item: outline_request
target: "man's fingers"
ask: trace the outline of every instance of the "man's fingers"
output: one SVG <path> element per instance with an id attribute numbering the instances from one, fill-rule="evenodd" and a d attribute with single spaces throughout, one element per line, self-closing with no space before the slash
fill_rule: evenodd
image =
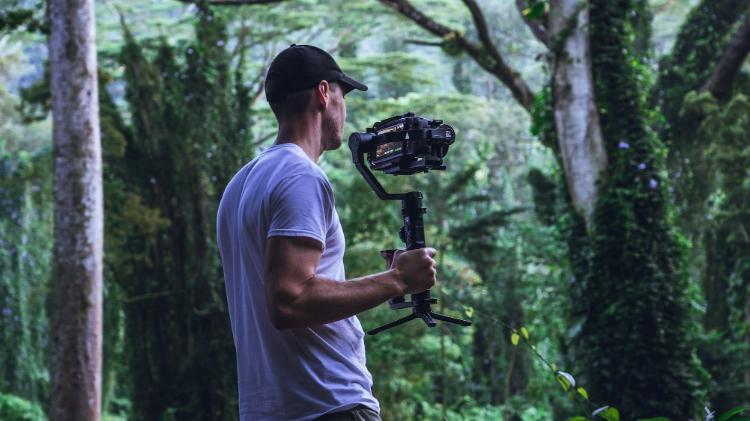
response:
<path id="1" fill-rule="evenodd" d="M 433 257 L 435 256 L 437 252 L 436 249 L 429 247 L 425 248 L 424 249 L 429 257 Z"/>

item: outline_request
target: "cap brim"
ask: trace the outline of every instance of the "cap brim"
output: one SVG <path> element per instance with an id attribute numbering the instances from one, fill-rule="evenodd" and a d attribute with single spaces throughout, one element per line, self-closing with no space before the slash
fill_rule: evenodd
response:
<path id="1" fill-rule="evenodd" d="M 355 80 L 343 73 L 342 72 L 338 79 L 339 82 L 347 88 L 347 92 L 355 89 L 363 91 L 367 91 L 368 87 L 364 84 Z"/>

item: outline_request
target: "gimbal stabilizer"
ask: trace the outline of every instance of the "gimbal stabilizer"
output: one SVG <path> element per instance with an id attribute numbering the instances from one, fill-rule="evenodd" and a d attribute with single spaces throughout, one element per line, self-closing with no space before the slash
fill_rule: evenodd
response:
<path id="1" fill-rule="evenodd" d="M 400 229 L 399 235 L 408 250 L 425 248 L 423 217 L 426 209 L 422 207 L 422 193 L 417 191 L 393 194 L 385 191 L 368 167 L 364 165 L 364 155 L 367 154 L 367 160 L 371 168 L 393 175 L 408 175 L 431 170 L 444 170 L 443 159 L 456 136 L 453 128 L 439 120 L 429 120 L 408 113 L 381 121 L 375 124 L 365 132 L 352 133 L 348 142 L 355 166 L 368 184 L 382 200 L 401 200 L 404 225 Z M 369 331 L 368 334 L 374 335 L 382 331 L 399 325 L 414 319 L 421 318 L 430 328 L 436 325 L 435 319 L 468 327 L 472 322 L 431 312 L 431 305 L 437 302 L 427 291 L 411 295 L 411 299 L 407 302 L 403 296 L 389 300 L 389 304 L 392 309 L 412 308 L 412 314 Z M 380 253 L 390 265 L 394 250 L 385 250 Z"/>

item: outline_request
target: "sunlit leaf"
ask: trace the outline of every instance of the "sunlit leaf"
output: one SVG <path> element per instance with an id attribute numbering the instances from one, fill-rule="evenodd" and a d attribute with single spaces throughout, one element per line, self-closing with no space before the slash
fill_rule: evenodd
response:
<path id="1" fill-rule="evenodd" d="M 520 336 L 518 333 L 514 332 L 511 335 L 511 343 L 515 346 L 517 346 L 519 342 L 520 338 Z"/>
<path id="2" fill-rule="evenodd" d="M 589 398 L 587 391 L 582 387 L 579 387 L 575 390 L 577 390 L 578 394 L 582 396 L 583 398 L 588 400 Z"/>
<path id="3" fill-rule="evenodd" d="M 465 310 L 464 310 L 467 317 L 472 317 L 474 313 L 474 311 L 473 307 L 466 307 Z"/>
<path id="4" fill-rule="evenodd" d="M 525 327 L 521 327 L 520 330 L 522 336 L 528 341 L 529 339 L 529 333 L 527 329 Z"/>
<path id="5" fill-rule="evenodd" d="M 575 378 L 569 373 L 562 371 L 556 371 L 556 378 L 563 388 L 566 391 L 573 387 L 576 385 Z"/>

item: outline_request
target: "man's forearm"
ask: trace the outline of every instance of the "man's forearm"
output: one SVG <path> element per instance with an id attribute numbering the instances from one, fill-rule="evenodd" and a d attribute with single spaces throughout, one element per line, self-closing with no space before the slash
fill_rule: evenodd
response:
<path id="1" fill-rule="evenodd" d="M 301 290 L 293 299 L 281 300 L 273 298 L 269 301 L 274 303 L 271 315 L 274 325 L 280 329 L 298 328 L 319 325 L 329 323 L 349 317 L 374 307 L 389 299 L 402 294 L 401 283 L 398 278 L 398 274 L 395 268 L 387 271 L 341 282 L 329 279 L 315 275 L 303 283 Z"/>

